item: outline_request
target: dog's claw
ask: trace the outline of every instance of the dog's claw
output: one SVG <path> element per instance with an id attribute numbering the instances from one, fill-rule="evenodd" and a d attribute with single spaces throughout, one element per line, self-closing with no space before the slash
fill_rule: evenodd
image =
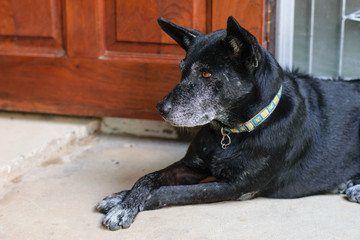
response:
<path id="1" fill-rule="evenodd" d="M 129 190 L 128 190 L 112 194 L 103 199 L 102 201 L 98 203 L 95 207 L 98 211 L 104 214 L 106 214 L 113 208 L 121 203 L 125 198 L 129 192 Z"/>
<path id="2" fill-rule="evenodd" d="M 102 213 L 106 214 L 103 221 L 103 225 L 110 230 L 117 230 L 130 227 L 135 217 L 139 211 L 141 203 L 139 207 L 135 202 L 125 199 L 131 191 L 127 190 L 121 192 L 112 194 L 103 199 L 95 208 Z"/>

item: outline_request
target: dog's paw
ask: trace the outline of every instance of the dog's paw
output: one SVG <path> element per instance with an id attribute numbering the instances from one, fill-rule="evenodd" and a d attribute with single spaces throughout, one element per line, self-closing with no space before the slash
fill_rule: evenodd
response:
<path id="1" fill-rule="evenodd" d="M 129 190 L 128 190 L 112 194 L 103 199 L 100 203 L 98 203 L 95 207 L 98 211 L 104 214 L 106 214 L 113 208 L 121 203 L 125 198 L 129 192 Z"/>
<path id="2" fill-rule="evenodd" d="M 103 221 L 104 226 L 109 229 L 112 230 L 117 230 L 130 227 L 130 226 L 133 221 L 139 210 L 138 208 L 133 208 L 125 207 L 123 203 L 114 207 L 108 212 Z"/>
<path id="3" fill-rule="evenodd" d="M 350 187 L 346 190 L 346 193 L 347 197 L 350 201 L 360 203 L 360 184 L 357 184 L 359 185 L 355 185 Z"/>

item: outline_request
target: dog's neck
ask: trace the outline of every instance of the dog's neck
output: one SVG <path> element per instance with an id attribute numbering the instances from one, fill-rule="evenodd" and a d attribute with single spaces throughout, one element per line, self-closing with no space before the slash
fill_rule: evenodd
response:
<path id="1" fill-rule="evenodd" d="M 229 145 L 231 144 L 231 139 L 229 135 L 232 133 L 236 133 L 249 132 L 253 131 L 256 127 L 260 125 L 273 113 L 279 102 L 281 97 L 282 91 L 282 86 L 281 84 L 280 88 L 275 96 L 271 102 L 268 106 L 262 109 L 262 110 L 249 120 L 236 126 L 235 128 L 231 128 L 223 127 L 221 129 L 221 133 L 223 137 L 221 141 L 222 148 L 224 149 Z"/>

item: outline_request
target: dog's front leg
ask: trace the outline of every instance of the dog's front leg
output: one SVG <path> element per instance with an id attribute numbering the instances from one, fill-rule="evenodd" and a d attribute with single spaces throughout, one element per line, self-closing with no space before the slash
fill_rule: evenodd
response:
<path id="1" fill-rule="evenodd" d="M 146 199 L 149 196 L 150 192 L 162 186 L 173 185 L 184 185 L 197 183 L 208 175 L 206 172 L 186 166 L 183 162 L 180 161 L 162 170 L 144 176 L 138 180 L 130 191 L 125 191 L 115 194 L 110 195 L 97 205 L 97 209 L 101 212 L 107 213 L 103 222 L 106 227 L 112 230 L 115 230 L 129 227 L 133 221 L 138 212 L 143 210 Z"/>
<path id="2" fill-rule="evenodd" d="M 143 210 L 144 203 L 146 198 L 149 193 L 154 187 L 155 181 L 153 180 L 157 178 L 157 173 L 153 173 L 144 176 L 138 180 L 130 191 L 124 191 L 120 193 L 125 195 L 122 199 L 118 199 L 119 202 L 109 210 L 106 214 L 103 221 L 104 226 L 111 230 L 117 230 L 122 228 L 126 228 L 130 226 L 138 212 Z M 100 205 L 105 205 L 109 202 L 109 197 L 100 202 L 97 207 L 100 212 L 101 210 Z"/>
<path id="3" fill-rule="evenodd" d="M 257 193 L 250 193 L 244 194 L 243 189 L 240 185 L 235 183 L 221 182 L 210 182 L 208 183 L 204 183 L 192 185 L 167 186 L 163 186 L 158 189 L 154 190 L 149 196 L 145 203 L 144 210 L 151 210 L 156 209 L 167 206 L 174 205 L 179 205 L 196 204 L 218 202 L 222 201 L 237 200 L 244 200 L 252 197 Z"/>

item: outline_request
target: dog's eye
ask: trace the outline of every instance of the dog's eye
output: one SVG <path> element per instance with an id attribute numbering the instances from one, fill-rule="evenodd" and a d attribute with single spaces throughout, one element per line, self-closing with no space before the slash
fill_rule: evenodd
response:
<path id="1" fill-rule="evenodd" d="M 211 73 L 203 71 L 202 74 L 203 79 L 204 78 L 208 78 L 211 77 Z"/>

